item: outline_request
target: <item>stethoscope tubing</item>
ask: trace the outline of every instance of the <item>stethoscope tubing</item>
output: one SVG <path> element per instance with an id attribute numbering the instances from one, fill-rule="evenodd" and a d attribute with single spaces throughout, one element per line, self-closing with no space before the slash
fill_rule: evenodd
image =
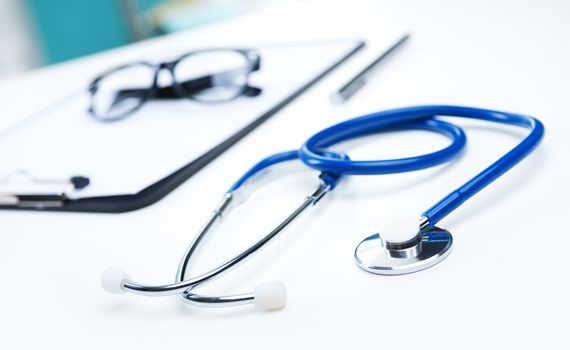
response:
<path id="1" fill-rule="evenodd" d="M 460 117 L 487 121 L 527 128 L 531 131 L 520 143 L 483 171 L 446 196 L 424 212 L 423 216 L 428 219 L 430 225 L 434 225 L 470 198 L 518 163 L 538 145 L 544 134 L 544 127 L 538 119 L 528 116 L 491 110 L 457 106 L 433 105 L 402 108 L 374 113 L 345 121 L 320 131 L 308 139 L 299 151 L 299 158 L 307 165 L 316 170 L 333 172 L 343 175 L 375 175 L 404 172 L 426 168 L 445 162 L 458 155 L 465 145 L 466 141 L 465 135 L 459 127 L 435 118 L 437 116 Z M 422 129 L 439 132 L 450 137 L 452 142 L 449 146 L 439 151 L 419 156 L 390 160 L 371 160 L 366 161 L 334 158 L 327 155 L 326 148 L 343 141 L 395 129 Z"/>

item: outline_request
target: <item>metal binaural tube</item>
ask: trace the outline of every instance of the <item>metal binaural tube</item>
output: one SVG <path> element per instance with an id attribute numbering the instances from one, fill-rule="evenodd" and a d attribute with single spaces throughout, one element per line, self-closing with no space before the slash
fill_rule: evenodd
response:
<path id="1" fill-rule="evenodd" d="M 190 279 L 183 280 L 188 263 L 202 240 L 220 218 L 222 213 L 227 210 L 232 199 L 232 195 L 226 195 L 224 200 L 204 228 L 197 236 L 187 250 L 182 259 L 178 271 L 175 283 L 155 286 L 145 285 L 128 280 L 123 281 L 121 286 L 123 290 L 136 294 L 148 296 L 164 296 L 180 294 L 184 301 L 193 304 L 211 303 L 216 304 L 233 305 L 238 304 L 251 303 L 255 300 L 253 294 L 241 294 L 230 296 L 204 296 L 188 292 L 189 290 L 212 281 L 227 272 L 252 255 L 278 235 L 286 227 L 303 212 L 313 204 L 323 197 L 330 190 L 330 185 L 323 182 L 306 198 L 300 206 L 267 235 L 244 251 L 215 268 L 205 273 Z"/>
<path id="2" fill-rule="evenodd" d="M 184 292 L 181 296 L 184 302 L 188 304 L 200 306 L 205 307 L 209 307 L 213 308 L 220 307 L 237 306 L 241 305 L 252 304 L 255 302 L 255 297 L 254 293 L 248 293 L 225 296 L 208 296 L 200 295 L 188 292 Z"/>

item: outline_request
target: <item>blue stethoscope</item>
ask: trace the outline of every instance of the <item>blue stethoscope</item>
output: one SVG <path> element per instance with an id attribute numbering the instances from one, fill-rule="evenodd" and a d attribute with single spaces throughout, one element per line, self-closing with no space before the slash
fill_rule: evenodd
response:
<path id="1" fill-rule="evenodd" d="M 453 191 L 424 212 L 420 218 L 403 218 L 387 224 L 378 233 L 365 238 L 355 249 L 355 260 L 360 267 L 369 272 L 386 275 L 405 274 L 425 269 L 443 260 L 449 253 L 453 241 L 450 232 L 434 226 L 441 220 L 478 192 L 502 175 L 528 155 L 539 143 L 544 133 L 544 127 L 538 119 L 529 116 L 483 109 L 454 106 L 418 106 L 378 112 L 348 120 L 332 126 L 311 136 L 300 149 L 276 154 L 262 160 L 245 173 L 226 193 L 223 200 L 203 229 L 195 238 L 186 251 L 180 263 L 174 283 L 155 286 L 145 285 L 133 282 L 125 273 L 115 268 L 108 269 L 102 276 L 102 285 L 108 291 L 114 293 L 129 292 L 144 295 L 180 295 L 186 303 L 204 306 L 225 306 L 254 303 L 260 309 L 276 309 L 285 306 L 286 294 L 284 285 L 279 282 L 270 282 L 259 286 L 251 293 L 222 296 L 208 296 L 195 293 L 196 288 L 220 276 L 257 251 L 276 236 L 301 213 L 316 203 L 327 193 L 333 190 L 344 175 L 375 175 L 407 172 L 431 167 L 450 160 L 461 152 L 466 143 L 465 133 L 460 127 L 437 118 L 438 116 L 470 118 L 527 128 L 531 132 L 516 146 L 491 165 L 457 189 Z M 311 168 L 320 171 L 319 184 L 300 206 L 272 231 L 247 249 L 208 272 L 192 277 L 187 277 L 187 270 L 191 259 L 203 238 L 229 209 L 239 189 L 255 175 L 276 164 L 298 159 Z M 413 157 L 389 160 L 373 160 L 363 161 L 351 160 L 348 156 L 329 151 L 328 148 L 340 142 L 377 133 L 410 129 L 425 130 L 440 133 L 452 139 L 450 145 L 436 152 Z"/>

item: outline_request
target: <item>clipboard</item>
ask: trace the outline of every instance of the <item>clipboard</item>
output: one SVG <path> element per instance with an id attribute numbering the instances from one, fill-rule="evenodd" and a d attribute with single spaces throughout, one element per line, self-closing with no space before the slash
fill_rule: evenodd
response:
<path id="1" fill-rule="evenodd" d="M 63 193 L 51 194 L 0 194 L 0 209 L 48 211 L 80 212 L 119 213 L 131 211 L 146 207 L 160 200 L 199 171 L 205 166 L 231 147 L 332 71 L 364 47 L 365 43 L 361 41 L 351 40 L 292 44 L 274 44 L 267 46 L 252 47 L 260 51 L 262 59 L 262 67 L 274 68 L 278 66 L 277 62 L 264 62 L 264 50 L 281 50 L 298 57 L 300 52 L 306 49 L 308 54 L 319 52 L 328 53 L 329 57 L 325 61 L 321 56 L 316 59 L 323 59 L 324 63 L 316 64 L 313 68 L 314 72 L 308 76 L 304 77 L 302 82 L 283 94 L 275 94 L 273 101 L 266 101 L 263 111 L 255 116 L 250 116 L 246 123 L 237 127 L 211 147 L 164 176 L 139 190 L 117 194 L 110 194 L 86 196 L 68 196 Z M 14 138 L 25 135 L 25 127 L 24 133 L 9 136 Z M 78 118 L 89 118 L 85 115 L 79 115 Z M 133 116 L 132 119 L 135 124 L 137 116 Z M 268 53 L 267 57 L 277 57 Z M 155 120 L 157 124 L 162 120 Z M 290 52 L 294 49 L 299 52 Z M 296 64 L 302 64 L 301 60 Z M 110 124 L 109 128 L 115 127 Z"/>

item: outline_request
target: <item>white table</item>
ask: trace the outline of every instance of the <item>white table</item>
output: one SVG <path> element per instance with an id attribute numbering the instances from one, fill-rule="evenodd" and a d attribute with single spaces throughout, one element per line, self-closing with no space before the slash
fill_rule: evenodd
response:
<path id="1" fill-rule="evenodd" d="M 567 348 L 569 300 L 568 225 L 570 191 L 564 182 L 570 178 L 569 63 L 570 3 L 562 1 L 441 1 L 296 2 L 195 30 L 153 40 L 33 72 L 0 84 L 0 123 L 4 129 L 44 105 L 83 85 L 99 71 L 151 52 L 170 48 L 340 37 L 364 38 L 367 48 L 160 202 L 142 210 L 120 215 L 19 212 L 1 211 L 0 274 L 3 278 L 0 302 L 1 348 L 182 348 L 202 349 L 217 348 L 387 348 Z M 131 295 L 108 295 L 99 288 L 99 274 L 108 266 L 121 266 L 140 282 L 168 283 L 174 276 L 179 257 L 230 183 L 256 160 L 275 151 L 296 148 L 311 133 L 334 122 L 363 113 L 400 106 L 430 103 L 462 104 L 530 114 L 541 118 L 547 129 L 545 140 L 535 153 L 440 224 L 454 233 L 455 249 L 444 262 L 424 272 L 398 277 L 373 276 L 358 269 L 352 259 L 353 248 L 364 236 L 376 232 L 380 224 L 403 213 L 416 215 L 516 144 L 525 131 L 478 123 L 464 123 L 470 141 L 465 155 L 451 165 L 398 176 L 352 178 L 261 253 L 224 278 L 202 289 L 213 294 L 245 292 L 262 281 L 277 279 L 288 285 L 289 301 L 285 310 L 262 313 L 248 307 L 212 310 L 188 307 L 175 298 L 147 298 Z M 213 263 L 262 234 L 310 189 L 316 179 L 311 171 L 279 178 L 247 200 L 209 242 L 202 264 Z M 427 133 L 401 133 L 347 144 L 353 158 L 403 156 L 444 145 L 445 139 Z M 412 40 L 347 105 L 330 105 L 327 95 L 354 74 L 404 31 L 412 32 Z"/>

